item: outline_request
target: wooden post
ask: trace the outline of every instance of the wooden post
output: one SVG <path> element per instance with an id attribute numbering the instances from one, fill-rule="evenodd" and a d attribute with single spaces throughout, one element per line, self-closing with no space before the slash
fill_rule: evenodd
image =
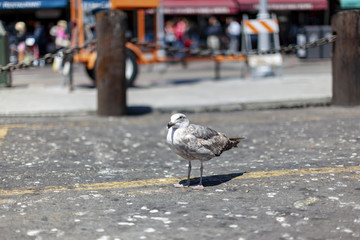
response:
<path id="1" fill-rule="evenodd" d="M 332 67 L 333 87 L 332 85 L 333 90 L 332 103 L 335 105 L 347 105 L 349 106 L 360 105 L 360 10 L 352 10 L 348 11 L 344 11 L 336 14 L 332 20 L 332 32 L 337 35 L 336 40 L 333 45 Z"/>
<path id="2" fill-rule="evenodd" d="M 126 14 L 120 10 L 110 10 L 106 11 L 98 12 L 96 19 L 97 45 L 96 81 L 98 93 L 97 114 L 104 116 L 118 116 L 127 114 L 126 97 L 126 89 L 127 85 L 125 75 L 125 56 L 126 58 L 125 44 Z"/>

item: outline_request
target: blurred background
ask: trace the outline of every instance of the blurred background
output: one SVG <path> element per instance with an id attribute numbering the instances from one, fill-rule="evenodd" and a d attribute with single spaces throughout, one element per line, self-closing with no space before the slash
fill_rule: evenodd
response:
<path id="1" fill-rule="evenodd" d="M 56 31 L 52 30 L 59 24 L 71 24 L 71 13 L 70 0 L 27 0 L 23 1 L 9 0 L 0 0 L 0 19 L 9 35 L 9 40 L 12 50 L 12 62 L 16 62 L 19 56 L 15 54 L 16 50 L 14 46 L 20 43 L 24 38 L 33 36 L 38 47 L 34 57 L 56 50 Z M 201 46 L 206 45 L 207 34 L 206 30 L 210 26 L 209 19 L 214 16 L 221 27 L 220 48 L 227 49 L 229 44 L 229 39 L 226 29 L 229 24 L 226 19 L 231 17 L 240 24 L 245 15 L 250 19 L 255 19 L 258 13 L 259 5 L 259 0 L 225 0 L 221 1 L 213 0 L 162 0 L 165 31 L 167 26 L 174 26 L 182 20 L 186 25 L 187 41 L 184 45 Z M 281 45 L 295 44 L 297 33 L 302 33 L 305 26 L 313 26 L 330 25 L 331 17 L 338 11 L 360 7 L 360 2 L 355 0 L 268 0 L 268 11 L 272 14 L 276 14 L 280 28 L 279 36 Z M 94 28 L 95 21 L 94 14 L 99 10 L 109 8 L 110 4 L 109 0 L 83 0 L 84 21 L 90 31 Z M 145 21 L 146 35 L 145 40 L 150 41 L 154 39 L 153 33 L 154 21 Z M 128 11 L 129 17 L 129 34 L 136 38 L 136 34 L 132 30 L 137 26 L 133 11 Z M 146 11 L 145 17 L 150 19 L 154 11 L 150 9 Z M 172 42 L 171 37 L 166 35 L 168 42 Z M 25 23 L 16 25 L 19 22 Z"/>

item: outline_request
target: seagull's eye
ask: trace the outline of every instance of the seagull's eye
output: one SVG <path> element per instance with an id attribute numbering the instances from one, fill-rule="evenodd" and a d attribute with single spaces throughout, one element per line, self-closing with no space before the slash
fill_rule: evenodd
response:
<path id="1" fill-rule="evenodd" d="M 184 116 L 181 116 L 177 119 L 184 119 Z"/>

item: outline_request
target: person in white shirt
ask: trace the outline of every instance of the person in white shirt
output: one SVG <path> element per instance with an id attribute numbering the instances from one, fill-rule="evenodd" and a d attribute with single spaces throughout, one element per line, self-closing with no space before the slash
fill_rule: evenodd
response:
<path id="1" fill-rule="evenodd" d="M 229 40 L 229 46 L 228 50 L 233 53 L 238 51 L 239 39 L 240 34 L 241 30 L 240 25 L 233 17 L 228 17 L 226 20 L 226 21 L 228 25 L 226 30 Z"/>

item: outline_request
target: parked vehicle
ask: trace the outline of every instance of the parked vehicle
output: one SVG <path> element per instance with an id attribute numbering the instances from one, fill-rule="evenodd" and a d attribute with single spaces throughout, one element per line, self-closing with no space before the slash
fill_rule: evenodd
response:
<path id="1" fill-rule="evenodd" d="M 153 0 L 132 1 L 116 0 L 110 0 L 111 9 L 121 9 L 131 13 L 136 17 L 136 26 L 132 26 L 137 31 L 132 31 L 136 36 L 137 44 L 129 42 L 126 43 L 126 66 L 125 73 L 128 84 L 128 86 L 133 86 L 137 76 L 139 68 L 139 64 L 146 64 L 163 62 L 167 59 L 160 54 L 158 47 L 149 47 L 143 48 L 145 41 L 145 9 L 156 9 L 159 5 L 159 0 Z M 77 45 L 81 47 L 85 42 L 95 38 L 95 12 L 99 9 L 84 9 L 83 0 L 71 0 L 71 19 L 73 26 L 71 44 L 73 46 Z M 81 49 L 78 53 L 74 55 L 74 62 L 80 62 L 85 65 L 86 71 L 92 80 L 95 80 L 96 63 L 97 55 L 96 49 L 94 48 Z M 156 41 L 156 28 L 154 28 L 154 34 L 155 38 L 153 42 L 154 44 Z M 146 42 L 147 46 L 152 43 Z M 154 13 L 154 18 L 157 16 Z"/>

